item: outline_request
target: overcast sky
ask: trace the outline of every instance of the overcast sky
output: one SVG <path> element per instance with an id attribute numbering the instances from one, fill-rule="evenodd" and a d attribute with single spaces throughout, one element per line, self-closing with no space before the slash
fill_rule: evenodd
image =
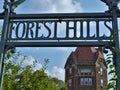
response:
<path id="1" fill-rule="evenodd" d="M 107 10 L 107 9 L 106 5 L 99 0 L 26 0 L 25 2 L 18 7 L 16 8 L 15 12 L 18 13 L 74 13 L 91 12 L 103 12 Z M 42 63 L 45 58 L 50 60 L 49 66 L 48 73 L 53 76 L 58 77 L 63 80 L 64 78 L 64 69 L 63 69 L 68 56 L 69 56 L 70 52 L 75 50 L 75 46 L 73 49 L 73 47 L 67 48 L 69 47 L 55 47 L 53 48 L 49 47 L 47 47 L 42 48 L 18 48 L 16 49 L 22 53 L 22 55 L 30 56 L 29 57 L 28 59 L 32 61 L 34 59 L 38 60 L 40 64 L 41 63 Z M 0 0 L 0 12 L 4 11 L 3 10 L 2 8 L 3 6 L 3 0 Z M 39 65 L 38 66 L 39 68 Z"/>

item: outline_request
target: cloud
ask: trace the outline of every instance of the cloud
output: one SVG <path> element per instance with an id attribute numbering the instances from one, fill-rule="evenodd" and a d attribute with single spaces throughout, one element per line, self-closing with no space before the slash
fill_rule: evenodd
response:
<path id="1" fill-rule="evenodd" d="M 38 63 L 35 63 L 36 61 L 34 57 L 30 56 L 24 56 L 20 55 L 20 56 L 15 59 L 16 58 L 13 58 L 14 62 L 18 65 L 19 65 L 24 68 L 24 67 L 29 66 L 33 66 L 33 70 L 35 71 L 40 69 L 42 66 L 42 64 L 37 62 Z"/>
<path id="2" fill-rule="evenodd" d="M 80 3 L 74 0 L 31 0 L 24 2 L 21 9 L 19 6 L 20 9 L 17 10 L 22 11 L 29 12 L 44 13 L 50 13 L 48 12 L 53 13 L 68 13 L 81 12 L 82 11 L 82 7 L 81 7 Z"/>
<path id="3" fill-rule="evenodd" d="M 18 58 L 14 59 L 13 58 L 14 62 L 16 62 L 17 65 L 21 65 L 22 68 L 23 66 L 23 68 L 29 65 L 32 66 L 33 66 L 35 61 L 37 61 L 33 58 L 35 57 L 29 56 L 23 56 L 21 54 Z M 56 66 L 53 66 L 51 70 L 47 70 L 45 71 L 49 76 L 59 78 L 57 79 L 64 80 L 65 74 L 65 73 L 64 69 Z M 33 67 L 34 72 L 35 71 L 40 69 L 41 67 L 42 69 L 42 64 L 40 63 L 35 63 L 35 67 Z"/>
<path id="4" fill-rule="evenodd" d="M 49 75 L 52 77 L 55 77 L 59 79 L 64 81 L 65 75 L 65 70 L 62 68 L 55 66 L 51 69 L 53 70 L 47 71 L 46 71 L 48 74 Z"/>
<path id="5" fill-rule="evenodd" d="M 35 59 L 31 56 L 26 56 L 28 57 L 23 57 L 23 61 L 24 60 L 22 65 L 25 66 L 29 65 L 33 65 L 35 61 Z"/>

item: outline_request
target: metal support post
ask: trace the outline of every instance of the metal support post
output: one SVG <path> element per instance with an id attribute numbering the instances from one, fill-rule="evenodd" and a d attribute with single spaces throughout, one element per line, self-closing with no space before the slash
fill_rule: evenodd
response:
<path id="1" fill-rule="evenodd" d="M 1 83 L 0 87 L 1 85 L 0 90 L 2 90 L 3 81 L 5 68 L 5 62 L 4 64 L 5 55 L 7 51 L 5 50 L 3 53 L 3 57 L 1 61 L 1 66 L 0 79 L 0 85 Z"/>
<path id="2" fill-rule="evenodd" d="M 3 53 L 3 59 L 1 63 L 1 71 L 0 76 L 1 74 L 1 81 L 0 79 L 1 83 L 1 89 L 0 90 L 2 90 L 3 81 L 4 77 L 5 65 L 5 57 L 7 53 L 7 51 L 14 48 L 15 47 L 10 46 L 6 46 L 8 47 L 5 47 L 5 49 Z"/>
<path id="3" fill-rule="evenodd" d="M 118 25 L 117 21 L 118 23 L 117 18 L 117 8 L 113 9 L 113 13 L 112 11 L 113 15 L 113 23 L 112 21 L 113 25 L 114 35 L 115 46 L 116 52 L 116 56 L 115 65 L 116 73 L 118 77 L 116 82 L 117 90 L 120 90 L 120 50 L 119 37 Z"/>
<path id="4" fill-rule="evenodd" d="M 3 71 L 4 67 L 4 58 L 5 54 L 4 56 L 5 52 L 5 47 L 7 32 L 9 24 L 9 20 L 10 10 L 8 5 L 6 3 L 4 7 L 5 9 L 4 16 L 4 20 L 2 32 L 1 38 L 0 47 L 1 48 L 0 51 L 0 90 L 2 90 L 2 83 L 3 77 L 3 73 L 4 69 Z"/>
<path id="5" fill-rule="evenodd" d="M 7 40 L 6 39 L 8 35 L 10 23 L 9 24 L 10 18 L 10 14 L 15 14 L 14 11 L 15 8 L 19 5 L 25 1 L 26 0 L 19 0 L 12 2 L 14 1 L 9 2 L 8 0 L 4 0 L 4 6 L 3 7 L 5 11 L 3 12 L 4 16 L 4 20 L 2 32 L 0 46 L 1 50 L 0 48 L 0 90 L 2 90 L 2 84 L 4 72 L 4 63 L 5 53 L 7 52 L 7 48 L 5 51 L 6 46 L 6 42 Z"/>

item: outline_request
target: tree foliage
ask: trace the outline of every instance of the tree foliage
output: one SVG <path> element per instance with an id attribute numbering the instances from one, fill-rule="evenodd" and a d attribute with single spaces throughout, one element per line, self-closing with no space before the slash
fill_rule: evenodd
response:
<path id="1" fill-rule="evenodd" d="M 108 75 L 111 75 L 111 78 L 109 79 L 108 88 L 109 89 L 117 90 L 116 86 L 116 82 L 117 76 L 115 69 L 115 58 L 116 52 L 115 48 L 112 48 L 112 49 L 111 53 L 113 54 L 107 54 L 107 56 L 106 63 L 109 69 Z"/>
<path id="2" fill-rule="evenodd" d="M 48 59 L 45 59 L 44 64 L 41 69 L 37 70 L 32 69 L 35 67 L 35 66 L 37 62 L 36 60 L 33 65 L 27 65 L 26 67 L 22 67 L 21 65 L 23 63 L 21 60 L 21 64 L 17 64 L 16 63 L 16 62 L 9 60 L 7 60 L 6 65 L 4 76 L 3 85 L 3 90 L 67 90 L 67 87 L 65 83 L 63 83 L 65 82 L 56 78 L 53 78 L 47 75 L 47 73 L 45 72 L 47 68 L 47 63 L 48 65 L 49 61 Z M 6 56 L 6 60 L 7 59 L 11 57 L 15 58 L 18 57 L 19 57 L 19 53 L 13 55 L 12 50 L 10 52 L 9 50 Z"/>

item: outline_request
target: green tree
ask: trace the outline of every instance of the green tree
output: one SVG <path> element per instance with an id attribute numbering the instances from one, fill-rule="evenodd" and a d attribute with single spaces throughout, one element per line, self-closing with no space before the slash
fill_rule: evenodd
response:
<path id="1" fill-rule="evenodd" d="M 116 49 L 114 47 L 110 50 L 112 50 L 111 53 L 112 54 L 107 54 L 107 56 L 106 63 L 109 69 L 108 75 L 111 75 L 111 77 L 108 84 L 108 89 L 118 90 L 116 88 L 116 81 L 117 77 L 115 69 L 115 61 Z"/>
<path id="2" fill-rule="evenodd" d="M 24 61 L 26 57 L 25 55 L 24 58 L 18 65 L 13 59 L 14 59 L 18 60 L 16 59 L 21 55 L 18 53 L 14 53 L 14 54 L 10 52 L 12 52 L 16 50 L 11 50 L 7 52 L 6 59 L 10 59 L 6 61 L 6 67 L 4 76 L 3 85 L 3 90 L 67 90 L 66 84 L 63 81 L 56 78 L 53 78 L 47 75 L 46 70 L 48 66 L 49 60 L 47 59 L 44 60 L 44 63 L 41 69 L 35 71 L 34 69 L 37 62 L 38 63 L 36 60 L 33 65 L 28 65 L 24 67 L 23 68 L 22 63 L 24 63 Z M 12 60 L 11 58 L 12 56 Z"/>

